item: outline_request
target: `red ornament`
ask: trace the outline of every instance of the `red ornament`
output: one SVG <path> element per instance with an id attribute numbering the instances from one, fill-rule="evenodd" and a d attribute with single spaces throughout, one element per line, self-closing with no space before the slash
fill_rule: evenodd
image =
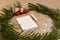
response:
<path id="1" fill-rule="evenodd" d="M 19 9 L 21 10 L 21 13 L 23 13 L 23 8 Z"/>
<path id="2" fill-rule="evenodd" d="M 21 13 L 20 8 L 16 8 L 15 10 L 15 14 L 18 15 L 22 14 Z"/>
<path id="3" fill-rule="evenodd" d="M 23 14 L 25 14 L 29 11 L 28 10 L 27 8 L 23 8 Z"/>
<path id="4" fill-rule="evenodd" d="M 16 15 L 25 14 L 29 11 L 28 10 L 27 8 L 17 8 L 16 7 L 15 12 Z"/>

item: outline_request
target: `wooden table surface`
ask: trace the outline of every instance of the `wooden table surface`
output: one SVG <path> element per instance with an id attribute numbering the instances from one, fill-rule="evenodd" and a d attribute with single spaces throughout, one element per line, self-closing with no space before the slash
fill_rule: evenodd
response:
<path id="1" fill-rule="evenodd" d="M 41 4 L 49 6 L 47 7 L 55 8 L 59 8 L 60 10 L 60 3 L 59 5 L 60 1 L 60 0 L 19 0 L 21 3 L 23 7 L 27 7 L 27 4 L 30 3 L 40 3 Z M 11 4 L 17 1 L 15 0 L 0 0 L 0 9 L 7 5 Z"/>

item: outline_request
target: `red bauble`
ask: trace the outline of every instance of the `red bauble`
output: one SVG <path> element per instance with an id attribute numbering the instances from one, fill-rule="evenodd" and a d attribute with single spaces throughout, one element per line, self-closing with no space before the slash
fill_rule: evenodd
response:
<path id="1" fill-rule="evenodd" d="M 20 15 L 21 13 L 19 9 L 16 13 L 16 15 Z"/>
<path id="2" fill-rule="evenodd" d="M 27 8 L 23 8 L 23 14 L 25 14 L 29 11 L 28 10 Z"/>
<path id="3" fill-rule="evenodd" d="M 22 14 L 21 13 L 20 8 L 16 8 L 15 10 L 15 14 L 18 15 Z"/>
<path id="4" fill-rule="evenodd" d="M 16 15 L 25 14 L 29 11 L 28 10 L 27 8 L 17 8 L 16 7 L 15 12 Z"/>

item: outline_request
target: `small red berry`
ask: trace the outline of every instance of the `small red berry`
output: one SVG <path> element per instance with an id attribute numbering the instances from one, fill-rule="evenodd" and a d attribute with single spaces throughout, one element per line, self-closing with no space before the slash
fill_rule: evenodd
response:
<path id="1" fill-rule="evenodd" d="M 28 10 L 27 8 L 23 8 L 23 14 L 25 14 L 29 11 Z"/>
<path id="2" fill-rule="evenodd" d="M 15 10 L 15 14 L 18 15 L 22 14 L 21 13 L 20 8 L 16 8 Z"/>
<path id="3" fill-rule="evenodd" d="M 20 15 L 21 13 L 19 9 L 16 13 L 16 15 Z"/>

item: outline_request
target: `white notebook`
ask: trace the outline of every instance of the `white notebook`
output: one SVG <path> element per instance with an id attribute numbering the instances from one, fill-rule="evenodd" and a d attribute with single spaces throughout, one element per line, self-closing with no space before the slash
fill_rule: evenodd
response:
<path id="1" fill-rule="evenodd" d="M 16 18 L 17 21 L 21 27 L 23 31 L 26 31 L 31 30 L 37 28 L 37 25 L 33 19 L 29 16 L 26 16 L 22 17 Z"/>

